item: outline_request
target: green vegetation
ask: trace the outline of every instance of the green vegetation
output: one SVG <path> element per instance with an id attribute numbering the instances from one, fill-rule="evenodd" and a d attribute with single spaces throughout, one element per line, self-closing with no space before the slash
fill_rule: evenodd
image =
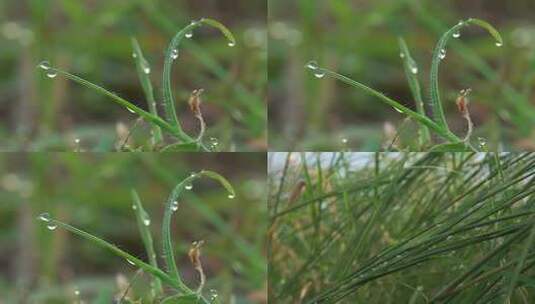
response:
<path id="1" fill-rule="evenodd" d="M 284 166 L 271 167 L 269 201 L 271 224 L 269 237 L 270 245 L 269 265 L 270 300 L 280 303 L 532 303 L 535 298 L 535 154 L 457 153 L 308 153 L 287 155 Z M 278 154 L 278 161 L 284 163 L 285 154 Z"/>

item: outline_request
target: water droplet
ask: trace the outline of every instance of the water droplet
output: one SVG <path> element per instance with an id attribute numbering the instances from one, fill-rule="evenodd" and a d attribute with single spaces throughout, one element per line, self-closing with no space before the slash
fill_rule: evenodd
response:
<path id="1" fill-rule="evenodd" d="M 348 139 L 346 138 L 342 138 L 341 141 L 343 145 L 346 145 L 348 143 Z"/>
<path id="2" fill-rule="evenodd" d="M 454 237 L 450 235 L 446 238 L 446 240 L 450 240 Z"/>
<path id="3" fill-rule="evenodd" d="M 128 259 L 126 259 L 127 262 L 132 265 L 134 265 L 136 264 L 132 261 Z"/>
<path id="4" fill-rule="evenodd" d="M 229 194 L 228 195 L 229 200 L 230 199 L 234 199 L 235 198 L 235 194 L 231 194 L 233 193 Z"/>
<path id="5" fill-rule="evenodd" d="M 479 146 L 481 149 L 485 149 L 487 145 L 487 142 L 485 138 L 479 137 L 477 138 Z"/>
<path id="6" fill-rule="evenodd" d="M 137 58 L 137 55 L 134 51 L 132 54 L 132 58 Z"/>
<path id="7" fill-rule="evenodd" d="M 79 144 L 80 143 L 80 139 L 78 138 L 77 138 L 74 140 L 75 144 Z"/>
<path id="8" fill-rule="evenodd" d="M 209 298 L 210 302 L 214 302 L 217 299 L 218 295 L 217 291 L 214 289 L 210 289 L 209 294 L 210 294 Z"/>
<path id="9" fill-rule="evenodd" d="M 441 59 L 441 60 L 445 58 L 446 56 L 446 51 L 445 49 L 441 49 L 439 52 L 439 56 L 438 54 L 439 59 Z"/>
<path id="10" fill-rule="evenodd" d="M 77 289 L 75 289 L 74 292 L 75 295 L 78 296 L 80 295 L 80 291 Z"/>
<path id="11" fill-rule="evenodd" d="M 187 190 L 192 190 L 193 189 L 193 185 L 190 183 L 188 184 L 186 184 L 184 188 Z"/>
<path id="12" fill-rule="evenodd" d="M 45 222 L 49 222 L 50 220 L 50 214 L 48 213 L 43 213 L 39 215 L 38 219 Z"/>
<path id="13" fill-rule="evenodd" d="M 193 37 L 193 32 L 187 32 L 185 35 L 185 37 L 189 39 Z"/>
<path id="14" fill-rule="evenodd" d="M 193 172 L 191 172 L 190 174 L 190 178 L 191 176 L 192 178 L 197 176 L 197 173 Z"/>
<path id="15" fill-rule="evenodd" d="M 402 52 L 400 52 L 399 56 L 401 57 L 399 58 L 403 58 L 401 59 L 405 58 L 405 54 Z"/>
<path id="16" fill-rule="evenodd" d="M 151 70 L 150 67 L 147 66 L 143 68 L 144 73 L 146 74 L 150 74 Z"/>
<path id="17" fill-rule="evenodd" d="M 50 63 L 47 61 L 43 61 L 41 62 L 40 62 L 38 66 L 40 66 L 38 67 L 44 70 L 49 70 L 50 68 Z"/>
<path id="18" fill-rule="evenodd" d="M 48 70 L 46 74 L 47 77 L 51 78 L 55 78 L 57 76 L 57 72 L 54 70 Z"/>
<path id="19" fill-rule="evenodd" d="M 233 41 L 230 41 L 228 44 L 229 47 L 233 47 L 237 44 Z"/>
<path id="20" fill-rule="evenodd" d="M 319 71 L 315 73 L 314 74 L 315 77 L 320 79 L 324 77 L 325 75 L 325 73 L 320 71 Z"/>
<path id="21" fill-rule="evenodd" d="M 395 110 L 399 113 L 403 113 L 403 111 L 395 107 L 393 107 L 394 109 Z"/>
<path id="22" fill-rule="evenodd" d="M 210 145 L 215 147 L 219 145 L 219 143 L 217 139 L 213 137 L 212 137 L 208 140 L 210 141 Z"/>
<path id="23" fill-rule="evenodd" d="M 128 107 L 125 108 L 131 113 L 135 114 L 136 112 L 135 111 Z"/>
<path id="24" fill-rule="evenodd" d="M 422 292 L 424 288 L 423 287 L 423 286 L 418 286 L 417 289 L 417 291 L 421 292 L 421 290 Z"/>
<path id="25" fill-rule="evenodd" d="M 418 74 L 418 67 L 414 66 L 412 67 L 411 68 L 411 73 L 416 74 Z"/>
<path id="26" fill-rule="evenodd" d="M 456 31 L 458 32 L 454 32 L 452 36 L 454 37 L 452 38 L 459 38 L 461 36 L 460 31 Z"/>
<path id="27" fill-rule="evenodd" d="M 171 204 L 171 209 L 174 213 L 175 212 L 178 210 L 178 203 L 177 201 L 173 201 Z"/>
<path id="28" fill-rule="evenodd" d="M 49 223 L 47 226 L 48 229 L 52 231 L 56 229 L 57 227 L 57 225 L 53 223 Z"/>
<path id="29" fill-rule="evenodd" d="M 494 44 L 498 47 L 502 47 L 503 45 L 503 43 L 501 42 L 497 42 Z"/>
<path id="30" fill-rule="evenodd" d="M 306 64 L 306 68 L 313 70 L 314 70 L 318 69 L 318 65 L 316 61 L 310 61 Z"/>
<path id="31" fill-rule="evenodd" d="M 151 222 L 151 220 L 147 217 L 143 219 L 143 223 L 145 226 L 149 226 Z"/>
<path id="32" fill-rule="evenodd" d="M 132 208 L 133 210 L 137 210 L 137 206 L 134 204 L 133 203 Z"/>
<path id="33" fill-rule="evenodd" d="M 173 49 L 171 52 L 171 57 L 174 61 L 175 60 L 178 58 L 179 54 L 178 50 L 177 49 Z"/>

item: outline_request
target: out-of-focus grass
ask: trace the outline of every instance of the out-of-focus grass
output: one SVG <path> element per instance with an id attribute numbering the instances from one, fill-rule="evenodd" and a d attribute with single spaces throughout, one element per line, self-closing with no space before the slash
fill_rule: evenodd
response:
<path id="1" fill-rule="evenodd" d="M 117 294 L 117 276 L 125 276 L 129 281 L 137 270 L 122 259 L 60 229 L 50 232 L 35 217 L 42 212 L 49 212 L 57 218 L 100 236 L 143 260 L 147 260 L 144 247 L 137 230 L 130 189 L 135 188 L 143 200 L 144 207 L 150 216 L 156 250 L 161 253 L 161 240 L 159 236 L 163 208 L 169 192 L 178 181 L 201 169 L 212 169 L 225 174 L 236 190 L 236 197 L 229 201 L 227 191 L 210 180 L 195 182 L 193 191 L 188 191 L 174 217 L 172 229 L 175 253 L 184 281 L 195 287 L 198 277 L 186 254 L 192 241 L 205 240 L 201 257 L 207 278 L 206 290 L 215 288 L 224 303 L 234 298 L 240 302 L 265 303 L 266 263 L 264 249 L 266 224 L 265 197 L 265 155 L 259 153 L 245 154 L 148 154 L 128 155 L 66 154 L 4 154 L 0 156 L 0 199 L 3 203 L 0 207 L 0 293 L 8 303 L 18 303 L 24 298 L 37 303 L 64 303 L 72 298 L 74 287 L 79 288 L 83 299 L 96 301 L 98 294 L 105 300 L 97 303 L 109 303 L 112 296 Z M 134 285 L 134 295 L 142 296 L 147 277 L 141 276 Z"/>
<path id="2" fill-rule="evenodd" d="M 221 3 L 210 1 L 180 1 L 176 2 L 140 0 L 110 3 L 106 1 L 79 2 L 65 1 L 29 1 L 24 3 L 8 0 L 0 3 L 0 40 L 3 46 L 0 52 L 0 112 L 3 118 L 0 126 L 1 150 L 74 150 L 74 138 L 80 138 L 83 150 L 112 150 L 117 139 L 116 124 L 123 123 L 127 129 L 134 124 L 134 116 L 107 102 L 104 98 L 57 77 L 50 80 L 34 68 L 42 60 L 48 60 L 55 66 L 93 80 L 145 108 L 147 103 L 136 76 L 129 37 L 136 36 L 151 67 L 157 102 L 162 100 L 161 83 L 163 54 L 170 36 L 193 20 L 203 17 L 213 17 L 225 22 L 237 37 L 237 46 L 230 49 L 221 37 L 210 31 L 202 30 L 195 33 L 197 39 L 186 42 L 173 71 L 173 84 L 179 117 L 187 130 L 196 131 L 199 125 L 187 107 L 187 99 L 194 89 L 205 88 L 203 111 L 209 130 L 207 136 L 217 138 L 220 148 L 226 150 L 262 150 L 266 148 L 266 107 L 264 98 L 267 84 L 266 73 L 265 4 L 246 1 L 232 1 Z M 143 137 L 148 134 L 148 125 L 136 129 L 135 136 Z"/>
<path id="3" fill-rule="evenodd" d="M 439 37 L 450 27 L 459 21 L 470 17 L 486 19 L 499 29 L 505 40 L 504 46 L 498 49 L 481 31 L 470 29 L 462 33 L 461 39 L 454 41 L 448 49 L 440 70 L 440 88 L 448 121 L 455 133 L 461 135 L 466 132 L 466 124 L 454 105 L 460 89 L 472 88 L 470 108 L 476 131 L 473 136 L 485 138 L 490 150 L 532 150 L 535 125 L 535 110 L 532 93 L 535 56 L 535 33 L 533 19 L 534 4 L 530 1 L 472 1 L 468 4 L 462 1 L 392 0 L 368 1 L 314 1 L 297 1 L 291 4 L 282 1 L 269 1 L 269 70 L 270 85 L 269 115 L 270 149 L 275 151 L 296 150 L 323 150 L 344 149 L 371 151 L 389 148 L 396 132 L 412 134 L 415 127 L 411 122 L 403 123 L 403 116 L 376 100 L 359 91 L 331 79 L 317 79 L 303 67 L 309 60 L 316 60 L 324 67 L 334 70 L 375 88 L 415 109 L 415 103 L 405 79 L 397 41 L 399 36 L 405 37 L 419 68 L 419 75 L 425 98 L 429 95 L 428 74 L 432 51 Z"/>

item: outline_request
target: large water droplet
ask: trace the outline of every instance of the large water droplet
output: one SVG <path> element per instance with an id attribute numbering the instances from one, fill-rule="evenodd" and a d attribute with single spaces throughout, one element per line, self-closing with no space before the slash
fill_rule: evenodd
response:
<path id="1" fill-rule="evenodd" d="M 192 190 L 193 189 L 193 185 L 190 183 L 187 184 L 183 187 L 187 190 Z"/>
<path id="2" fill-rule="evenodd" d="M 51 78 L 55 78 L 57 76 L 57 72 L 54 70 L 49 70 L 51 69 L 47 70 L 46 75 L 47 77 Z"/>
<path id="3" fill-rule="evenodd" d="M 439 56 L 438 54 L 439 59 L 441 59 L 441 60 L 445 58 L 446 56 L 446 51 L 445 49 L 441 49 L 439 52 Z"/>
<path id="4" fill-rule="evenodd" d="M 47 226 L 48 229 L 52 231 L 56 229 L 57 227 L 57 225 L 53 223 L 49 223 Z"/>
<path id="5" fill-rule="evenodd" d="M 43 213 L 39 215 L 38 219 L 45 222 L 49 222 L 51 218 L 49 213 Z"/>
<path id="6" fill-rule="evenodd" d="M 501 42 L 497 42 L 494 44 L 498 47 L 502 47 L 503 45 L 503 43 Z"/>
<path id="7" fill-rule="evenodd" d="M 193 37 L 193 32 L 187 32 L 185 35 L 185 37 L 189 39 Z"/>
<path id="8" fill-rule="evenodd" d="M 319 79 L 323 78 L 325 76 L 325 72 L 319 71 L 318 71 L 314 73 L 314 76 Z"/>
<path id="9" fill-rule="evenodd" d="M 44 70 L 49 70 L 50 68 L 51 67 L 49 62 L 45 60 L 45 61 L 40 62 L 38 66 L 40 66 L 38 67 Z"/>
<path id="10" fill-rule="evenodd" d="M 171 209 L 174 213 L 175 212 L 178 210 L 178 203 L 177 201 L 173 201 L 171 204 Z"/>
<path id="11" fill-rule="evenodd" d="M 230 199 L 234 199 L 235 198 L 235 194 L 230 193 L 229 195 L 228 193 L 228 198 Z"/>
<path id="12" fill-rule="evenodd" d="M 461 36 L 460 31 L 455 31 L 457 32 L 454 32 L 452 36 L 455 38 L 459 38 Z"/>
<path id="13" fill-rule="evenodd" d="M 228 44 L 229 47 L 233 47 L 237 44 L 233 41 L 230 41 Z"/>
<path id="14" fill-rule="evenodd" d="M 171 57 L 174 61 L 175 60 L 178 58 L 179 54 L 178 50 L 177 49 L 173 49 L 171 52 Z"/>
<path id="15" fill-rule="evenodd" d="M 313 70 L 317 70 L 318 68 L 319 67 L 317 62 L 315 61 L 310 61 L 304 66 L 307 68 Z"/>

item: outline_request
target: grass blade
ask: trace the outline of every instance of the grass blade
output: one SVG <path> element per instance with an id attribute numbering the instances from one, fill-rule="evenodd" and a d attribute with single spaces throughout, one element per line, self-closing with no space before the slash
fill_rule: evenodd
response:
<path id="1" fill-rule="evenodd" d="M 404 106 L 398 102 L 375 90 L 363 84 L 353 80 L 347 77 L 325 68 L 317 67 L 311 68 L 310 63 L 308 65 L 315 73 L 322 74 L 332 77 L 352 86 L 360 89 L 370 95 L 377 97 L 382 101 L 392 107 L 397 111 L 424 125 L 435 132 L 440 136 L 453 143 L 462 142 L 458 137 L 447 129 L 439 125 L 427 117 Z"/>
<path id="2" fill-rule="evenodd" d="M 412 57 L 406 43 L 404 39 L 400 37 L 399 40 L 400 52 L 403 62 L 405 74 L 408 81 L 409 86 L 415 101 L 417 112 L 423 116 L 427 116 L 425 112 L 424 104 L 421 92 L 421 88 L 417 77 L 418 73 L 418 68 L 416 63 Z M 421 131 L 420 129 L 421 144 L 426 144 L 430 143 L 431 139 L 430 133 L 428 128 L 424 125 L 420 125 Z"/>
<path id="3" fill-rule="evenodd" d="M 530 250 L 535 243 L 535 225 L 533 225 L 530 233 L 526 241 L 524 248 L 521 253 L 520 258 L 512 276 L 506 299 L 509 301 L 511 301 L 512 296 L 519 278 L 519 276 L 524 266 Z"/>
<path id="4" fill-rule="evenodd" d="M 149 76 L 145 71 L 148 65 L 144 57 L 138 42 L 135 38 L 131 38 L 132 48 L 135 55 L 134 59 L 136 64 L 136 68 L 139 79 L 144 92 L 147 99 L 148 107 L 151 114 L 158 116 L 154 94 L 152 85 Z M 161 128 L 157 125 L 153 125 L 153 145 L 155 146 L 161 144 L 163 139 Z"/>
<path id="5" fill-rule="evenodd" d="M 461 21 L 444 33 L 440 40 L 438 42 L 433 52 L 430 76 L 430 106 L 432 110 L 432 116 L 434 121 L 440 126 L 450 132 L 447 123 L 440 98 L 438 79 L 439 66 L 445 55 L 446 46 L 448 42 L 453 35 L 460 32 L 461 29 L 472 24 L 479 26 L 488 31 L 490 35 L 496 39 L 496 45 L 499 46 L 503 45 L 503 41 L 498 31 L 491 25 L 483 20 L 471 18 L 465 21 Z"/>
<path id="6" fill-rule="evenodd" d="M 147 220 L 148 216 L 142 205 L 141 201 L 137 192 L 132 189 L 131 193 L 133 201 L 133 208 L 135 213 L 139 231 L 147 254 L 150 265 L 157 269 L 158 267 L 153 241 L 149 227 L 150 226 L 145 225 L 145 221 Z M 163 291 L 160 279 L 159 280 L 156 276 L 153 281 L 153 287 L 155 291 L 155 295 L 159 295 L 163 293 Z"/>
<path id="7" fill-rule="evenodd" d="M 191 190 L 192 184 L 193 181 L 204 176 L 214 179 L 220 183 L 229 193 L 229 198 L 234 198 L 235 194 L 234 190 L 230 183 L 222 176 L 214 172 L 204 170 L 197 173 L 194 173 L 175 186 L 175 187 L 168 198 L 164 212 L 162 227 L 162 231 L 163 253 L 165 257 L 168 272 L 173 279 L 177 281 L 179 285 L 185 286 L 180 276 L 174 257 L 174 252 L 171 235 L 171 223 L 172 215 L 178 208 L 178 198 L 185 189 Z"/>
<path id="8" fill-rule="evenodd" d="M 229 45 L 235 45 L 236 42 L 231 32 L 222 24 L 212 19 L 203 18 L 193 22 L 178 32 L 171 41 L 166 51 L 164 60 L 163 75 L 163 98 L 167 121 L 177 128 L 179 133 L 185 134 L 183 131 L 175 109 L 175 103 L 171 86 L 171 76 L 172 64 L 178 53 L 178 48 L 180 43 L 187 34 L 192 33 L 193 30 L 205 24 L 219 29 L 222 33 L 229 41 Z"/>

